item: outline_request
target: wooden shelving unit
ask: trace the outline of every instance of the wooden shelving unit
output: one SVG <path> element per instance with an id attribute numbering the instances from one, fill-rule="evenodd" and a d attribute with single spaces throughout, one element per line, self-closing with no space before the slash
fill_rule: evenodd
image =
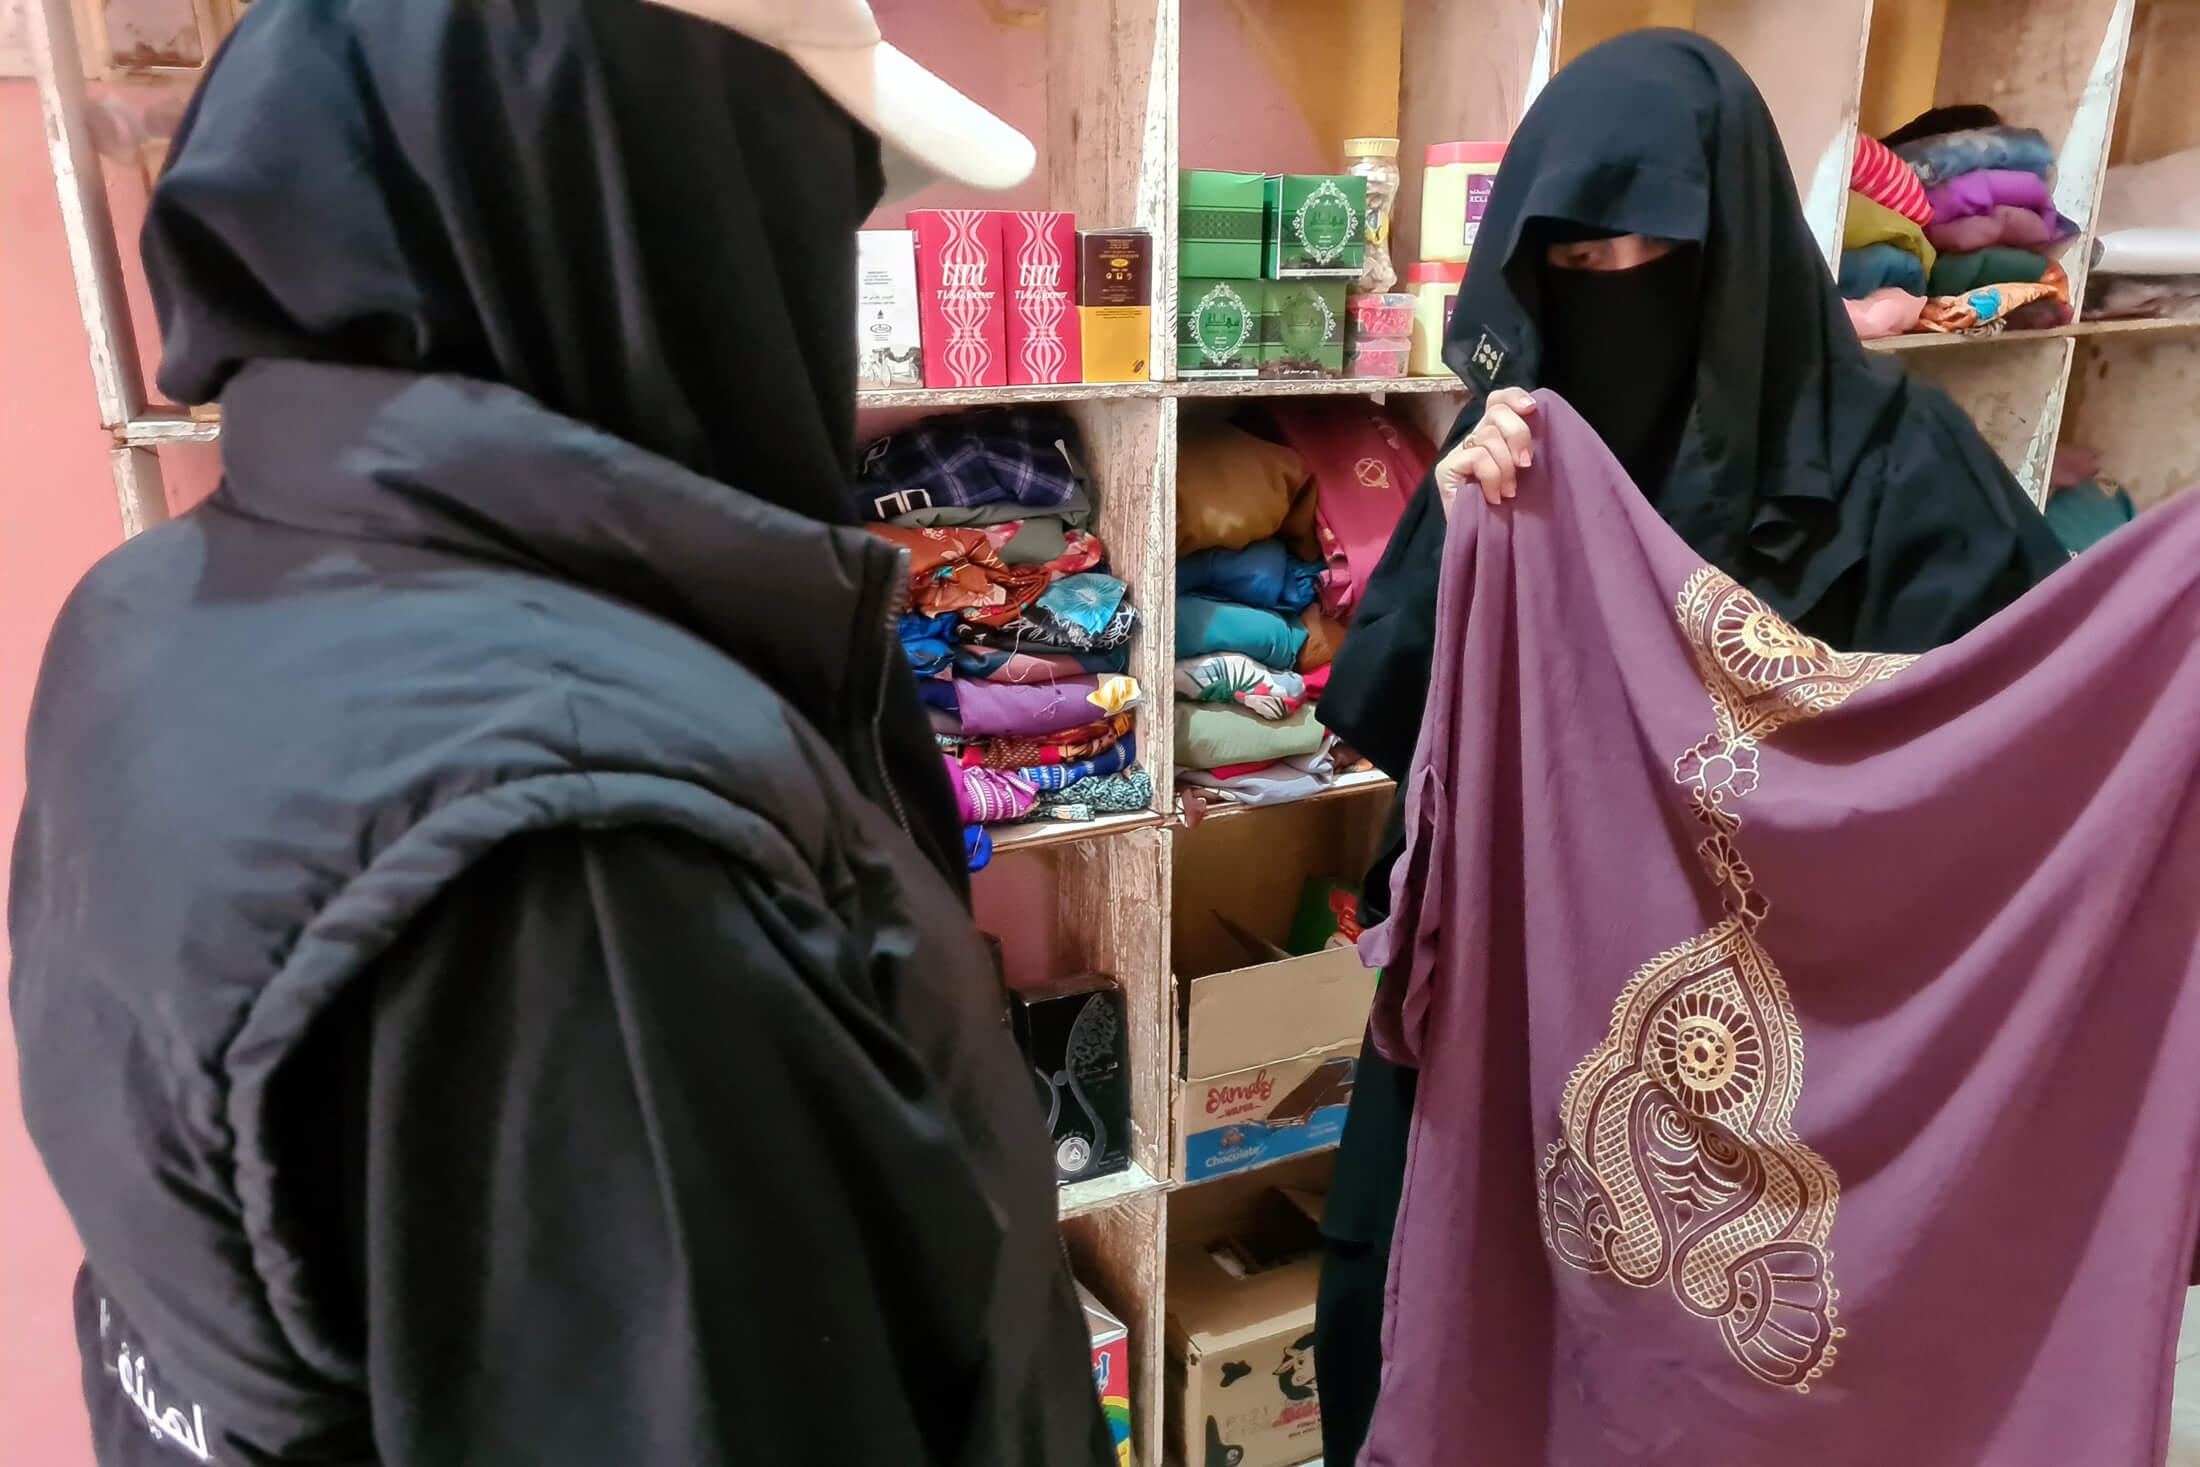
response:
<path id="1" fill-rule="evenodd" d="M 1171 762 L 1176 440 L 1182 415 L 1229 413 L 1243 400 L 1334 393 L 1381 394 L 1439 435 L 1465 402 L 1456 380 L 1173 381 L 1177 175 L 1179 166 L 1307 167 L 1337 140 L 1289 143 L 1264 126 L 1291 106 L 1282 86 L 1248 97 L 1243 65 L 1220 91 L 1216 47 L 1275 61 L 1266 26 L 1335 25 L 1297 53 L 1332 51 L 1354 77 L 1394 68 L 1404 186 L 1395 221 L 1395 258 L 1418 258 L 1419 156 L 1430 142 L 1505 137 L 1555 67 L 1606 36 L 1646 23 L 1693 27 L 1728 45 L 1756 75 L 1782 131 L 1814 231 L 1831 257 L 1839 239 L 1850 157 L 1859 129 L 1885 131 L 1935 102 L 1986 101 L 2047 134 L 2060 156 L 2058 204 L 2091 231 L 2105 168 L 2200 144 L 2200 0 L 1661 0 L 1357 0 L 1328 7 L 1229 0 L 1047 0 L 1043 39 L 1020 27 L 999 48 L 1016 66 L 977 67 L 951 49 L 971 35 L 978 0 L 878 0 L 887 32 L 1026 128 L 1042 146 L 1041 173 L 1024 205 L 1072 209 L 1093 225 L 1146 227 L 1156 239 L 1153 383 L 867 394 L 858 403 L 868 422 L 1002 404 L 1058 403 L 1078 421 L 1100 489 L 1099 530 L 1145 619 L 1131 668 L 1148 693 L 1139 733 L 1158 793 L 1152 810 L 1075 825 L 1037 823 L 996 832 L 994 866 L 978 878 L 980 921 L 1021 933 L 1027 976 L 1098 969 L 1118 976 L 1132 1016 L 1134 1170 L 1062 1193 L 1063 1233 L 1078 1271 L 1131 1325 L 1138 1460 L 1160 1464 L 1167 1238 L 1227 1205 L 1229 1189 L 1322 1174 L 1325 1157 L 1187 1188 L 1172 1173 L 1171 1103 L 1177 1062 L 1177 976 L 1231 965 L 1210 910 L 1274 925 L 1305 874 L 1357 875 L 1387 808 L 1389 781 L 1356 776 L 1315 802 L 1266 809 L 1215 808 L 1187 823 L 1175 800 Z M 135 185 L 101 160 L 84 116 L 88 96 L 185 85 L 236 13 L 233 0 L 177 0 L 169 67 L 148 73 L 117 66 L 101 0 L 28 0 L 28 28 L 90 347 L 97 412 L 110 434 L 123 523 L 131 533 L 167 517 L 161 455 L 218 440 L 218 419 L 149 401 L 130 309 L 135 252 L 117 245 L 109 194 Z M 1985 338 L 1915 338 L 1877 344 L 1955 395 L 2028 488 L 2041 495 L 2057 442 L 2085 441 L 2145 505 L 2200 478 L 2200 327 L 2083 321 L 2063 330 Z M 2089 237 L 2065 257 L 2082 294 Z M 1371 34 L 1397 54 L 1366 55 Z"/>

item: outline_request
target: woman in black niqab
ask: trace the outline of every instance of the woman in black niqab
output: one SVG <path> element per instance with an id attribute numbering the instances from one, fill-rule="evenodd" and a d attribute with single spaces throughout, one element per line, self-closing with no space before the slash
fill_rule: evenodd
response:
<path id="1" fill-rule="evenodd" d="M 1846 648 L 1916 652 L 1958 638 L 2067 559 L 2024 493 L 1951 400 L 1859 343 L 1805 216 L 1767 105 L 1739 63 L 1712 42 L 1685 31 L 1640 31 L 1592 49 L 1553 78 L 1510 141 L 1446 338 L 1445 359 L 1473 393 L 1445 445 L 1447 455 L 1469 437 L 1498 389 L 1551 387 L 1584 415 L 1668 523 L 1698 552 L 1809 633 Z M 1414 1077 L 1365 1052 L 1324 1222 L 1330 1245 L 1320 1318 L 1326 1460 L 1354 1461 L 1375 1397 L 1384 1274 L 1403 1172 Z M 1403 782 L 1414 757 L 1429 678 L 1445 512 L 1433 472 L 1408 505 L 1337 661 L 1323 705 L 1324 724 L 1393 777 Z M 1566 268 L 1569 247 L 1618 238 L 1654 242 L 1653 258 L 1619 271 Z M 1363 920 L 1379 921 L 1400 841 L 1396 815 L 1364 887 Z"/>

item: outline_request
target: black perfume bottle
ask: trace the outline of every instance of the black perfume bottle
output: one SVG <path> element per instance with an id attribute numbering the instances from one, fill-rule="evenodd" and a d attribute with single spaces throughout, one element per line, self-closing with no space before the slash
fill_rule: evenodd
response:
<path id="1" fill-rule="evenodd" d="M 1059 1182 L 1079 1181 L 1124 1170 L 1129 1162 L 1130 1116 L 1123 992 L 1106 975 L 1089 975 L 1016 990 L 1012 996 L 1015 1034 L 1033 1071 L 1041 1105 L 1046 1109 Z"/>

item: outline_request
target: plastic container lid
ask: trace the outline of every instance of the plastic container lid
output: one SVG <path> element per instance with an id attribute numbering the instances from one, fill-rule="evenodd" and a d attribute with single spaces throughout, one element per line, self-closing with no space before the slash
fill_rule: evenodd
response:
<path id="1" fill-rule="evenodd" d="M 1384 138 L 1364 137 L 1347 139 L 1342 143 L 1346 156 L 1397 157 L 1400 145 L 1397 138 Z"/>
<path id="2" fill-rule="evenodd" d="M 1455 263 L 1435 261 L 1411 263 L 1407 268 L 1406 277 L 1409 283 L 1462 283 L 1468 267 L 1464 262 Z"/>
<path id="3" fill-rule="evenodd" d="M 1507 146 L 1505 142 L 1462 141 L 1429 145 L 1426 155 L 1426 166 L 1432 167 L 1450 164 L 1476 164 L 1487 165 L 1501 163 Z"/>

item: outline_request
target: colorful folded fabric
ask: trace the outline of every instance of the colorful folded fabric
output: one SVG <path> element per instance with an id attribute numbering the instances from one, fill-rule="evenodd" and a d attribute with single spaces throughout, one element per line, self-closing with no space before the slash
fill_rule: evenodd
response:
<path id="1" fill-rule="evenodd" d="M 1273 670 L 1239 653 L 1225 652 L 1179 661 L 1174 670 L 1176 694 L 1195 702 L 1232 703 L 1265 718 L 1277 720 L 1297 711 L 1307 700 L 1306 682 L 1297 673 Z"/>
<path id="2" fill-rule="evenodd" d="M 959 613 L 949 612 L 934 616 L 907 614 L 899 619 L 897 631 L 905 656 L 914 672 L 923 677 L 936 677 L 946 674 L 952 667 L 955 651 L 954 630 L 960 618 Z"/>
<path id="3" fill-rule="evenodd" d="M 957 677 L 1015 684 L 1052 683 L 1092 674 L 1126 672 L 1129 652 L 1123 648 L 1094 653 L 1054 652 L 1015 652 L 964 644 L 957 646 L 953 656 L 953 671 Z"/>
<path id="4" fill-rule="evenodd" d="M 1285 441 L 1304 461 L 1314 488 L 1314 516 L 1324 565 L 1319 602 L 1325 614 L 1347 619 L 1382 558 L 1410 497 L 1435 461 L 1435 450 L 1425 437 L 1365 397 L 1281 401 L 1272 407 L 1272 416 Z"/>
<path id="5" fill-rule="evenodd" d="M 1884 144 L 1874 138 L 1863 136 L 1858 139 L 1852 166 L 1851 190 L 1923 226 L 1931 223 L 1934 216 L 1923 186 L 1913 169 Z"/>
<path id="6" fill-rule="evenodd" d="M 2075 230 L 2058 214 L 2005 204 L 1996 206 L 1989 212 L 1936 223 L 1926 229 L 1927 237 L 1943 254 L 1967 253 L 1994 247 L 2008 247 L 2042 253 L 2074 236 Z"/>
<path id="7" fill-rule="evenodd" d="M 1054 791 L 1041 790 L 1038 803 L 1045 808 L 1081 807 L 1094 813 L 1133 813 L 1151 808 L 1155 788 L 1150 772 L 1142 768 L 1126 768 L 1120 772 L 1086 776 Z"/>
<path id="8" fill-rule="evenodd" d="M 2022 171 L 2046 180 L 2053 175 L 2055 161 L 2052 149 L 2038 130 L 2001 126 L 1948 133 L 1895 145 L 1894 151 L 1916 171 L 1938 216 L 1941 206 L 1930 191 L 1964 175 L 1989 170 Z"/>
<path id="9" fill-rule="evenodd" d="M 1875 245 L 1890 245 L 1915 257 L 1929 273 L 1938 254 L 1917 222 L 1863 195 L 1852 192 L 1844 223 L 1843 244 L 1844 251 L 1861 251 Z"/>
<path id="10" fill-rule="evenodd" d="M 1180 596 L 1176 604 L 1175 653 L 1179 660 L 1221 652 L 1238 652 L 1267 667 L 1292 667 L 1307 639 L 1306 631 L 1274 611 L 1195 596 Z"/>
<path id="11" fill-rule="evenodd" d="M 1307 636 L 1296 662 L 1296 669 L 1303 675 L 1309 676 L 1329 666 L 1343 643 L 1347 629 L 1345 624 L 1324 614 L 1319 606 L 1309 608 L 1301 614 L 1300 623 Z"/>
<path id="12" fill-rule="evenodd" d="M 1267 720 L 1232 706 L 1182 702 L 1176 703 L 1176 763 L 1187 769 L 1210 769 L 1226 765 L 1291 758 L 1316 753 L 1326 746 L 1330 736 L 1309 706 L 1282 720 Z"/>
<path id="13" fill-rule="evenodd" d="M 1114 651 L 1126 647 L 1137 629 L 1139 618 L 1136 608 L 1126 603 L 1118 606 L 1109 620 L 1098 632 L 1088 631 L 1083 625 L 1063 619 L 1047 608 L 1034 604 L 1027 606 L 1021 614 L 1000 623 L 997 629 L 1010 637 L 1012 646 L 1090 652 Z M 966 614 L 966 622 L 976 621 L 976 614 Z"/>
<path id="14" fill-rule="evenodd" d="M 1840 261 L 1838 282 L 1840 294 L 1849 299 L 1861 299 L 1881 290 L 1892 289 L 1923 295 L 1926 285 L 1926 270 L 1917 255 L 1890 244 L 1881 243 L 1843 252 Z"/>
<path id="15" fill-rule="evenodd" d="M 1209 549 L 1182 558 L 1177 567 L 1177 589 L 1180 595 L 1197 595 L 1295 615 L 1316 600 L 1324 567 L 1321 562 L 1296 560 L 1280 540 L 1267 538 L 1237 550 Z"/>
<path id="16" fill-rule="evenodd" d="M 2002 318 L 2008 330 L 2020 332 L 2056 329 L 2070 324 L 2074 317 L 2073 309 L 2068 302 L 2050 296 L 2019 304 L 2007 310 Z"/>
<path id="17" fill-rule="evenodd" d="M 1238 549 L 1279 535 L 1308 481 L 1308 469 L 1296 451 L 1221 422 L 1187 425 L 1180 436 L 1177 467 L 1178 549 L 1179 556 L 1210 548 Z"/>
<path id="18" fill-rule="evenodd" d="M 1037 597 L 1032 610 L 1045 612 L 1061 624 L 1079 629 L 1089 638 L 1106 631 L 1128 594 L 1125 583 L 1111 576 L 1093 572 L 1085 572 L 1066 577 L 1053 583 Z"/>
<path id="19" fill-rule="evenodd" d="M 1986 169 L 1953 177 L 1927 191 L 1938 223 L 1989 213 L 1996 207 L 2006 205 L 2033 210 L 2045 217 L 2056 217 L 2053 196 L 2044 178 L 2024 170 Z"/>
<path id="20" fill-rule="evenodd" d="M 1138 683 L 1128 676 L 1080 678 L 1047 685 L 1024 685 L 958 680 L 962 736 L 969 738 L 993 736 L 1045 737 L 1129 710 L 1142 700 Z"/>
<path id="21" fill-rule="evenodd" d="M 1061 512 L 1076 504 L 1083 492 L 1075 459 L 1079 437 L 1074 423 L 1064 414 L 1019 410 L 934 417 L 874 442 L 865 451 L 858 465 L 858 497 L 872 518 L 906 522 L 940 509 L 971 509 L 1006 503 L 1037 511 Z"/>
<path id="22" fill-rule="evenodd" d="M 1925 297 L 1896 289 L 1882 289 L 1860 299 L 1843 299 L 1860 340 L 1871 340 L 1904 335 L 1914 330 L 1925 305 Z"/>
<path id="23" fill-rule="evenodd" d="M 1319 793 L 1335 782 L 1336 772 L 1333 752 L 1326 749 L 1313 754 L 1270 762 L 1253 769 L 1228 772 L 1185 769 L 1179 782 L 1201 792 L 1207 798 L 1253 807 L 1287 803 Z"/>
<path id="24" fill-rule="evenodd" d="M 1016 771 L 1017 777 L 1032 785 L 1038 791 L 1060 790 L 1085 779 L 1119 773 L 1134 765 L 1138 756 L 1135 736 L 1125 736 L 1118 742 L 1090 756 L 1062 764 L 1030 766 Z"/>
<path id="25" fill-rule="evenodd" d="M 967 610 L 1010 615 L 1045 589 L 1050 577 L 1037 567 L 1006 567 L 983 531 L 974 529 L 912 528 L 874 523 L 871 533 L 906 550 L 910 558 L 910 588 L 912 609 L 927 616 Z"/>
<path id="26" fill-rule="evenodd" d="M 965 767 L 983 767 L 1027 774 L 1030 769 L 1068 765 L 1109 753 L 1131 734 L 1134 719 L 1127 713 L 1042 737 L 993 736 L 984 738 L 943 740 L 943 749 Z"/>
<path id="27" fill-rule="evenodd" d="M 974 873 L 984 870 L 990 863 L 993 853 L 993 845 L 990 835 L 980 826 L 970 825 L 965 827 L 964 834 L 968 869 Z"/>
<path id="28" fill-rule="evenodd" d="M 1325 662 L 1320 666 L 1301 674 L 1309 699 L 1317 699 L 1324 693 L 1331 674 L 1333 664 Z"/>
<path id="29" fill-rule="evenodd" d="M 1993 248 L 1967 254 L 1943 255 L 1928 275 L 1927 294 L 1933 297 L 1955 296 L 1991 286 L 2039 282 L 2052 265 L 2045 257 L 2025 250 Z"/>
<path id="30" fill-rule="evenodd" d="M 1030 810 L 1037 801 L 1037 790 L 1027 781 L 1006 772 L 964 766 L 947 757 L 944 761 L 950 783 L 955 792 L 961 821 L 965 826 L 998 823 L 1017 819 Z"/>
<path id="31" fill-rule="evenodd" d="M 2037 282 L 1998 284 L 1959 295 L 1935 297 L 1928 302 L 1919 322 L 1922 330 L 1951 334 L 1975 331 L 1999 325 L 2005 326 L 2012 312 L 2036 301 L 2049 300 L 2069 304 L 2068 280 L 2060 264 L 2049 264 L 2044 278 Z"/>
<path id="32" fill-rule="evenodd" d="M 1068 528 L 1060 518 L 1046 517 L 1015 521 L 987 527 L 986 532 L 1005 565 L 1016 566 L 1038 566 L 1056 580 L 1104 566 L 1105 547 L 1098 537 L 1085 530 Z"/>

